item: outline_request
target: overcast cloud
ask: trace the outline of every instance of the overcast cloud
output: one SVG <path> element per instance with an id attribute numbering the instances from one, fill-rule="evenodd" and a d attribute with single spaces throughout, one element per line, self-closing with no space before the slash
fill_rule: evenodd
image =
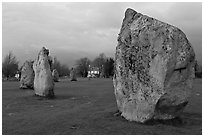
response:
<path id="1" fill-rule="evenodd" d="M 143 14 L 150 16 L 178 27 L 186 34 L 194 49 L 200 65 L 202 61 L 202 3 L 137 3 L 139 2 L 131 3 L 125 3 L 119 2 L 121 3 L 3 3 L 2 8 L 2 19 L 3 17 L 2 26 L 2 58 L 10 51 L 14 53 L 20 62 L 21 65 L 26 60 L 35 59 L 41 47 L 44 46 L 48 48 L 51 56 L 56 56 L 61 62 L 66 64 L 71 67 L 78 58 L 85 57 L 92 59 L 100 53 L 105 53 L 106 56 L 110 57 L 114 57 L 115 52 L 115 48 L 117 44 L 117 36 L 119 32 L 124 15 L 125 10 L 130 7 Z"/>

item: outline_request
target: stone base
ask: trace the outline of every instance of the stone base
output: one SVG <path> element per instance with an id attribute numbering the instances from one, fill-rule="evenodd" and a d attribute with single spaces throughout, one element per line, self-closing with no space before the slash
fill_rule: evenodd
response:
<path id="1" fill-rule="evenodd" d="M 77 79 L 72 79 L 69 81 L 77 81 Z"/>
<path id="2" fill-rule="evenodd" d="M 18 88 L 23 89 L 32 89 L 33 90 L 34 89 L 33 86 L 22 85 Z"/>
<path id="3" fill-rule="evenodd" d="M 36 97 L 37 96 L 51 98 L 55 97 L 55 96 L 53 91 L 49 91 L 48 94 L 44 95 L 46 94 L 41 94 L 37 92 L 35 92 Z"/>

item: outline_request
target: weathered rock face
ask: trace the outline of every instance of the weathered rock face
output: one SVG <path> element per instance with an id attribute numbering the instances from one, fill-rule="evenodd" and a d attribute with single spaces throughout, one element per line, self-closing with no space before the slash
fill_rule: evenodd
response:
<path id="1" fill-rule="evenodd" d="M 51 56 L 49 56 L 48 57 L 48 64 L 49 62 L 51 73 L 53 70 L 53 61 Z M 49 55 L 49 51 L 48 50 L 48 55 Z"/>
<path id="2" fill-rule="evenodd" d="M 59 75 L 57 70 L 55 68 L 52 72 L 52 74 L 54 82 L 59 82 Z"/>
<path id="3" fill-rule="evenodd" d="M 33 66 L 33 62 L 26 61 L 23 65 L 21 69 L 21 75 L 20 84 L 20 88 L 25 89 L 33 89 L 34 81 L 34 73 Z"/>
<path id="4" fill-rule="evenodd" d="M 77 81 L 76 74 L 76 72 L 74 68 L 72 68 L 70 72 L 70 77 L 71 81 Z"/>
<path id="5" fill-rule="evenodd" d="M 133 121 L 144 122 L 150 119 L 171 119 L 180 115 L 187 103 L 192 88 L 192 84 L 194 76 L 194 59 L 195 55 L 191 45 L 182 31 L 175 27 L 139 13 L 131 9 L 126 9 L 125 15 L 118 39 L 118 44 L 116 48 L 115 61 L 115 75 L 113 80 L 114 86 L 114 90 L 118 107 L 121 114 L 123 116 L 128 120 Z"/>
<path id="6" fill-rule="evenodd" d="M 35 71 L 34 86 L 35 94 L 40 96 L 53 97 L 54 95 L 54 83 L 50 67 L 49 60 L 49 56 L 48 58 L 49 52 L 49 50 L 48 50 L 43 47 L 39 53 L 38 56 L 37 61 L 36 59 L 33 65 L 34 73 Z"/>

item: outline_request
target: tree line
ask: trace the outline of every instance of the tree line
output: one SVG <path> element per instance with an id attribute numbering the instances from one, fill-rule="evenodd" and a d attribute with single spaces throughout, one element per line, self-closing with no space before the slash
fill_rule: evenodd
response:
<path id="1" fill-rule="evenodd" d="M 100 53 L 92 62 L 89 58 L 85 57 L 78 59 L 75 64 L 76 65 L 76 69 L 75 67 L 78 76 L 81 77 L 87 77 L 88 75 L 88 71 L 91 71 L 93 67 L 94 68 L 98 68 L 97 69 L 99 73 L 95 76 L 100 77 L 108 78 L 113 76 L 114 74 L 114 59 L 109 57 L 106 57 L 104 53 Z M 7 78 L 13 77 L 21 71 L 21 66 L 19 69 L 19 63 L 17 60 L 16 56 L 10 51 L 4 58 L 3 62 L 2 63 L 2 77 L 9 79 Z M 55 56 L 53 59 L 52 65 L 52 70 L 55 69 L 58 71 L 60 77 L 65 76 L 69 76 L 70 72 L 70 68 L 65 64 L 60 63 L 60 62 Z M 202 77 L 202 70 L 200 65 L 195 60 L 195 76 L 198 77 Z"/>
<path id="2" fill-rule="evenodd" d="M 83 77 L 87 77 L 88 75 L 88 71 L 92 70 L 90 69 L 93 68 L 98 68 L 98 73 L 99 71 L 98 77 L 102 77 L 107 78 L 113 76 L 114 72 L 114 62 L 113 58 L 106 57 L 104 53 L 100 53 L 92 62 L 89 58 L 86 57 L 78 59 L 75 64 L 76 66 L 75 68 L 78 76 Z M 20 73 L 21 69 L 22 66 L 19 66 L 19 62 L 14 54 L 10 51 L 4 58 L 3 62 L 2 63 L 2 77 L 6 78 L 10 78 L 16 76 L 14 75 Z M 65 64 L 63 64 L 56 58 L 58 57 L 54 57 L 52 60 L 52 70 L 55 69 L 58 71 L 60 77 L 65 76 L 69 76 L 70 72 L 70 68 Z"/>
<path id="3" fill-rule="evenodd" d="M 100 53 L 102 54 L 98 54 L 100 55 L 98 56 L 92 61 L 86 57 L 80 59 L 76 61 L 76 67 L 77 65 L 76 69 L 79 76 L 83 77 L 87 77 L 88 73 L 88 71 L 91 71 L 93 67 L 94 68 L 97 68 L 99 73 L 97 76 L 100 77 L 108 78 L 113 76 L 114 74 L 114 59 L 109 57 L 106 57 L 104 53 Z"/>

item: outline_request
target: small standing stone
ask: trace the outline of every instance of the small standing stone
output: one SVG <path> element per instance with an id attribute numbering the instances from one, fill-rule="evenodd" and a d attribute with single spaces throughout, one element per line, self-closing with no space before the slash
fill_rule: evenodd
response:
<path id="1" fill-rule="evenodd" d="M 55 68 L 52 72 L 52 74 L 54 82 L 59 82 L 59 75 L 57 70 Z"/>
<path id="2" fill-rule="evenodd" d="M 76 72 L 74 68 L 72 68 L 70 72 L 70 75 L 71 81 L 77 81 L 76 74 Z"/>
<path id="3" fill-rule="evenodd" d="M 25 62 L 22 67 L 21 70 L 20 84 L 20 88 L 23 89 L 33 89 L 34 81 L 34 74 L 33 65 L 33 61 L 25 61 Z"/>
<path id="4" fill-rule="evenodd" d="M 37 61 L 36 59 L 33 65 L 34 73 L 35 71 L 34 86 L 35 94 L 41 96 L 49 97 L 53 97 L 54 95 L 54 83 L 52 75 L 50 66 L 49 59 L 48 54 L 49 56 L 49 50 L 44 47 L 43 47 L 39 53 L 38 56 Z"/>

